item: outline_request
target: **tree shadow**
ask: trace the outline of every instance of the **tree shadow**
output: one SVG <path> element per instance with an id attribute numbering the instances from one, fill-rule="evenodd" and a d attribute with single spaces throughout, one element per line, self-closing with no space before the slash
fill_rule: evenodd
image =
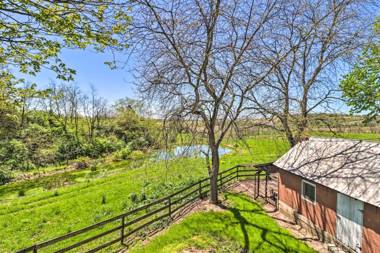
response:
<path id="1" fill-rule="evenodd" d="M 299 248 L 295 249 L 289 247 L 280 237 L 284 237 L 294 239 L 294 240 L 299 240 L 290 234 L 281 232 L 281 230 L 274 230 L 251 222 L 246 219 L 243 215 L 243 213 L 253 213 L 256 215 L 263 215 L 267 216 L 264 210 L 258 209 L 245 209 L 235 208 L 223 206 L 226 210 L 232 213 L 234 217 L 238 222 L 242 233 L 244 241 L 243 247 L 240 253 L 256 252 L 262 248 L 266 242 L 268 244 L 272 247 L 275 247 L 280 252 L 308 252 Z M 250 240 L 250 235 L 248 231 L 249 227 L 257 228 L 260 232 L 261 241 L 256 245 L 252 244 Z M 304 238 L 303 242 L 306 241 L 310 238 Z"/>

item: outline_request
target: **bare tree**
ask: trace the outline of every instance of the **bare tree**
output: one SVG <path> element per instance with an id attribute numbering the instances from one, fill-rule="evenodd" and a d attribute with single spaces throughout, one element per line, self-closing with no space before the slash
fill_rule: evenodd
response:
<path id="1" fill-rule="evenodd" d="M 96 90 L 92 85 L 90 88 L 90 96 L 85 95 L 81 97 L 82 106 L 83 112 L 83 114 L 86 120 L 88 128 L 88 136 L 90 140 L 92 140 L 94 136 L 95 129 L 100 125 L 101 118 L 106 114 L 107 110 L 107 105 L 106 100 L 101 97 L 98 96 Z"/>
<path id="2" fill-rule="evenodd" d="M 277 58 L 282 57 L 282 51 L 291 49 L 291 53 L 278 65 L 277 61 L 271 62 L 266 60 L 265 62 L 273 66 L 274 71 L 251 91 L 251 100 L 255 104 L 254 108 L 261 112 L 266 118 L 274 122 L 275 127 L 280 125 L 280 130 L 284 131 L 289 143 L 293 146 L 302 138 L 308 126 L 310 115 L 313 111 L 324 108 L 324 112 L 335 105 L 340 96 L 338 88 L 340 74 L 344 71 L 351 57 L 355 56 L 356 52 L 368 42 L 371 24 L 371 18 L 367 10 L 363 7 L 364 1 L 348 0 L 299 0 L 289 1 L 277 12 L 276 25 L 272 31 L 272 40 L 262 41 L 266 46 L 265 55 L 273 55 Z"/>
<path id="3" fill-rule="evenodd" d="M 285 49 L 277 58 L 272 60 L 272 65 L 262 65 L 259 60 L 263 40 L 271 30 L 271 21 L 278 11 L 279 6 L 278 1 L 251 1 L 189 0 L 153 1 L 137 1 L 134 7 L 131 45 L 139 54 L 136 58 L 141 61 L 139 90 L 145 98 L 152 99 L 161 107 L 155 111 L 161 111 L 163 117 L 172 122 L 186 122 L 189 132 L 203 132 L 207 138 L 212 160 L 207 162 L 211 188 L 211 202 L 218 203 L 217 178 L 219 170 L 220 159 L 218 151 L 223 140 L 239 117 L 249 108 L 244 104 L 249 91 L 264 79 L 276 66 L 287 53 Z"/>

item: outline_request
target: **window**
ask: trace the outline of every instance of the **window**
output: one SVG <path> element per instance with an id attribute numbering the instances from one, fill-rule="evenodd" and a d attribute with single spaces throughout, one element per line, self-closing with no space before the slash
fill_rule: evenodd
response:
<path id="1" fill-rule="evenodd" d="M 309 182 L 303 180 L 302 183 L 302 197 L 305 199 L 314 203 L 316 200 L 316 186 L 313 184 Z"/>

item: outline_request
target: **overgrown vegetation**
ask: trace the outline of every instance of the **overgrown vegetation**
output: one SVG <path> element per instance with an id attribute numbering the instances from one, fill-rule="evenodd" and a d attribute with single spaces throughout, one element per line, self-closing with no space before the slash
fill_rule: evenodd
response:
<path id="1" fill-rule="evenodd" d="M 156 140 L 159 132 L 159 122 L 145 118 L 138 113 L 141 107 L 136 101 L 125 99 L 118 101 L 115 105 L 109 106 L 104 99 L 99 97 L 93 89 L 89 98 L 76 86 L 72 84 L 56 86 L 52 85 L 49 90 L 39 91 L 33 86 L 24 88 L 10 87 L 8 82 L 8 86 L 2 86 L 8 93 L 2 93 L 3 99 L 1 103 L 2 111 L 6 111 L 5 117 L 1 117 L 0 128 L 0 184 L 9 181 L 13 171 L 27 171 L 39 167 L 61 164 L 69 164 L 69 161 L 81 157 L 97 158 L 115 152 L 114 160 L 125 160 L 136 150 L 144 150 L 150 148 L 155 148 L 158 144 Z M 85 161 L 81 163 L 76 162 L 73 166 L 80 168 L 90 166 Z"/>
<path id="2" fill-rule="evenodd" d="M 205 161 L 201 158 L 183 158 L 166 161 L 153 160 L 149 156 L 143 159 L 120 161 L 122 162 L 105 161 L 98 165 L 95 172 L 88 168 L 29 180 L 14 182 L 0 187 L 0 238 L 6 238 L 6 240 L 0 240 L 0 248 L 7 252 L 12 252 L 20 248 L 58 236 L 119 214 L 125 211 L 171 193 L 177 189 L 206 176 Z M 285 140 L 278 137 L 272 138 L 262 137 L 248 139 L 244 142 L 231 142 L 225 144 L 234 151 L 222 157 L 221 162 L 221 169 L 229 168 L 239 163 L 255 163 L 272 161 L 285 152 L 289 146 Z M 24 190 L 24 196 L 20 198 L 18 192 Z"/>

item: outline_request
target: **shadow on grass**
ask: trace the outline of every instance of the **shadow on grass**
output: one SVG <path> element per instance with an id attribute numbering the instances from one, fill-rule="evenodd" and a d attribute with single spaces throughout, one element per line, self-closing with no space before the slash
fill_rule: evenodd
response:
<path id="1" fill-rule="evenodd" d="M 282 232 L 281 229 L 269 229 L 270 225 L 264 226 L 250 222 L 243 214 L 252 215 L 261 215 L 269 218 L 263 209 L 257 205 L 257 208 L 249 209 L 245 209 L 234 207 L 230 207 L 220 204 L 219 206 L 227 211 L 232 213 L 234 217 L 238 222 L 232 224 L 238 224 L 243 235 L 244 243 L 242 249 L 240 253 L 256 252 L 261 250 L 265 253 L 265 248 L 264 243 L 268 244 L 272 248 L 276 248 L 275 252 L 311 252 L 311 249 L 304 250 L 294 243 L 290 242 L 293 246 L 288 245 L 288 240 L 294 241 L 298 240 L 305 241 L 311 238 L 296 238 L 290 234 Z M 255 243 L 251 243 L 250 236 L 250 229 L 255 229 L 260 231 L 260 240 L 255 246 Z"/>

